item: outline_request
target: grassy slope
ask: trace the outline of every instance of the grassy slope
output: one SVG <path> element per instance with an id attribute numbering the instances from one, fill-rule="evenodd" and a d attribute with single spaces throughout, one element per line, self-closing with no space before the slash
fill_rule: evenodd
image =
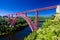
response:
<path id="1" fill-rule="evenodd" d="M 24 40 L 60 40 L 60 19 L 59 14 L 56 14 L 54 19 L 53 20 L 51 19 L 46 20 L 46 22 L 44 22 L 44 23 L 41 28 L 40 28 L 36 31 L 31 33 L 27 38 L 26 36 Z"/>

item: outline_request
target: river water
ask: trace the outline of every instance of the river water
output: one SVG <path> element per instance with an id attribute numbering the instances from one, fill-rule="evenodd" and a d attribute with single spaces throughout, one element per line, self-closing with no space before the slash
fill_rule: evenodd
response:
<path id="1" fill-rule="evenodd" d="M 24 38 L 30 34 L 32 32 L 30 28 L 28 27 L 25 28 L 25 29 L 12 35 L 7 36 L 5 37 L 1 37 L 0 40 L 24 40 Z M 39 22 L 39 26 L 42 26 L 43 22 Z"/>

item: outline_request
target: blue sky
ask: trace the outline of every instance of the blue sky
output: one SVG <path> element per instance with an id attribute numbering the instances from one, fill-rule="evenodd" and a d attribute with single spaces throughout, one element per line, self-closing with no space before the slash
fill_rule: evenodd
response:
<path id="1" fill-rule="evenodd" d="M 59 4 L 60 1 L 58 0 L 0 0 L 0 15 L 13 14 L 17 13 L 15 12 L 20 12 L 33 9 L 40 8 L 44 7 L 51 6 Z M 53 14 L 55 14 L 56 10 L 54 9 L 50 10 L 48 10 L 40 11 L 39 14 L 41 16 L 49 16 Z M 30 13 L 27 15 L 35 15 L 35 13 Z"/>

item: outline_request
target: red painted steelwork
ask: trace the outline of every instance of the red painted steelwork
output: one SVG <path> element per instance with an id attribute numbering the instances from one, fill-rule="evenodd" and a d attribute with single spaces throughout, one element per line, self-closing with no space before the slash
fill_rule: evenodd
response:
<path id="1" fill-rule="evenodd" d="M 55 6 L 51 6 L 42 8 L 38 8 L 33 10 L 28 10 L 23 12 L 36 12 L 36 10 L 40 11 L 45 10 L 57 8 L 56 4 Z"/>
<path id="2" fill-rule="evenodd" d="M 31 29 L 33 31 L 38 29 L 38 11 L 51 9 L 56 8 L 56 6 L 50 6 L 50 7 L 38 8 L 40 9 L 28 10 L 23 12 L 19 12 L 17 13 L 15 18 L 12 19 L 10 26 L 11 25 L 15 25 L 16 21 L 16 19 L 20 16 L 22 16 L 26 21 L 29 25 L 29 26 Z M 30 20 L 31 19 L 27 17 L 27 13 L 30 12 L 36 12 L 35 21 L 35 23 L 34 23 Z M 13 15 L 11 16 L 13 17 Z"/>

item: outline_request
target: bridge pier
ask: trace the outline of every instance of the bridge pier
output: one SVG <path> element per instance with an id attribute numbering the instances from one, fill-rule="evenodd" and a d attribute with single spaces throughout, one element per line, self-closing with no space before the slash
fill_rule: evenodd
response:
<path id="1" fill-rule="evenodd" d="M 35 25 L 38 29 L 38 10 L 36 10 L 35 19 Z"/>
<path id="2" fill-rule="evenodd" d="M 13 19 L 13 14 L 11 16 Z"/>
<path id="3" fill-rule="evenodd" d="M 27 12 L 25 14 L 27 17 Z"/>
<path id="4" fill-rule="evenodd" d="M 57 4 L 56 13 L 60 14 L 60 5 L 58 5 Z"/>

